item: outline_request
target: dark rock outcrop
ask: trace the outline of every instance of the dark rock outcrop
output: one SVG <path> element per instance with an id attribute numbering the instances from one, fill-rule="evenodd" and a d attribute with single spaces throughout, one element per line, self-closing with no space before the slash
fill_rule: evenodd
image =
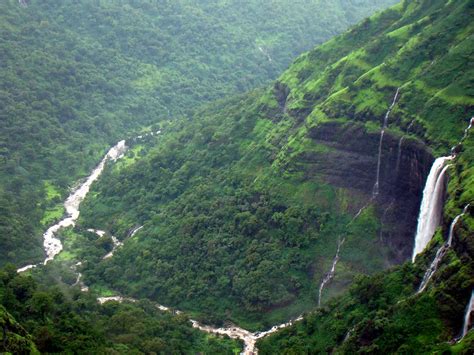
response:
<path id="1" fill-rule="evenodd" d="M 409 258 L 412 251 L 419 209 L 425 182 L 433 161 L 433 156 L 424 144 L 416 140 L 409 138 L 403 139 L 400 146 L 400 138 L 386 131 L 384 137 L 382 148 L 379 188 L 379 194 L 372 200 L 376 205 L 382 225 L 381 235 L 384 243 L 388 246 L 391 252 L 389 263 L 399 263 Z M 331 121 L 309 129 L 309 137 L 319 144 L 325 145 L 328 151 L 322 153 L 306 151 L 298 156 L 298 163 L 304 165 L 304 170 L 307 178 L 318 177 L 334 186 L 345 188 L 366 195 L 367 201 L 371 200 L 376 177 L 380 132 L 368 132 L 363 124 L 355 122 L 341 122 Z"/>

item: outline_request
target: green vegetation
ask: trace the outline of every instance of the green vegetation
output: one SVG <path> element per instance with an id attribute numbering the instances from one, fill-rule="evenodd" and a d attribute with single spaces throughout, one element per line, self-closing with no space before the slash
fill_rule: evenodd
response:
<path id="1" fill-rule="evenodd" d="M 322 353 L 327 352 L 339 354 L 356 353 L 377 353 L 381 351 L 389 353 L 432 353 L 471 354 L 474 349 L 474 333 L 470 332 L 461 342 L 455 342 L 461 334 L 465 311 L 474 286 L 474 247 L 473 243 L 474 211 L 471 207 L 455 226 L 454 231 L 453 246 L 446 254 L 426 290 L 420 294 L 416 293 L 425 272 L 437 250 L 448 236 L 450 225 L 455 216 L 459 214 L 468 201 L 474 201 L 474 194 L 469 180 L 465 178 L 465 169 L 471 169 L 474 156 L 474 133 L 472 131 L 459 149 L 454 168 L 450 170 L 451 177 L 449 185 L 450 196 L 444 214 L 445 223 L 438 231 L 426 252 L 419 256 L 415 264 L 408 262 L 388 272 L 381 273 L 371 277 L 359 277 L 344 295 L 332 300 L 324 307 L 308 314 L 302 322 L 258 342 L 259 353 L 266 354 Z"/>
<path id="2" fill-rule="evenodd" d="M 448 86 L 461 85 L 465 93 L 472 89 L 460 76 L 474 76 L 468 63 L 473 44 L 465 39 L 474 31 L 469 15 L 470 1 L 419 3 L 407 1 L 366 20 L 346 33 L 303 55 L 283 74 L 273 87 L 214 103 L 197 111 L 192 118 L 170 127 L 144 157 L 123 168 L 109 168 L 84 206 L 81 221 L 82 228 L 93 227 L 104 229 L 124 240 L 135 225 L 144 225 L 143 229 L 109 260 L 89 258 L 84 272 L 86 284 L 106 286 L 134 296 L 145 297 L 201 314 L 204 319 L 216 323 L 228 319 L 250 329 L 261 329 L 311 309 L 317 304 L 319 284 L 331 265 L 339 239 L 346 238 L 334 280 L 323 293 L 323 301 L 344 291 L 358 273 L 371 274 L 407 258 L 410 254 L 414 227 L 395 214 L 407 209 L 406 201 L 397 201 L 396 181 L 391 184 L 400 134 L 408 131 L 407 150 L 415 152 L 412 158 L 406 157 L 406 169 L 421 166 L 421 172 L 409 170 L 414 180 L 405 189 L 421 188 L 420 174 L 429 170 L 430 159 L 423 161 L 418 157 L 432 150 L 444 153 L 462 137 L 471 103 L 462 99 L 446 101 L 436 94 Z M 371 200 L 380 125 L 397 88 L 401 86 L 400 97 L 390 117 L 383 154 L 394 158 L 384 158 L 380 199 Z M 420 191 L 411 198 L 411 219 L 415 224 Z M 351 223 L 352 217 L 365 205 L 362 213 Z M 395 217 L 387 222 L 383 219 L 392 213 Z M 471 188 L 463 182 L 462 190 Z M 406 41 L 407 34 L 416 40 Z"/>
<path id="3" fill-rule="evenodd" d="M 65 249 L 53 262 L 26 275 L 17 275 L 13 266 L 0 269 L 0 321 L 13 325 L 13 340 L 4 350 L 29 349 L 42 352 L 165 353 L 236 353 L 240 347 L 235 341 L 208 336 L 192 328 L 186 316 L 159 312 L 152 301 L 181 309 L 199 320 L 219 325 L 230 321 L 250 330 L 260 330 L 305 313 L 303 321 L 258 342 L 261 353 L 473 353 L 473 332 L 458 343 L 450 342 L 459 335 L 465 308 L 474 286 L 473 207 L 455 225 L 455 238 L 426 291 L 417 295 L 417 288 L 454 219 L 468 203 L 474 204 L 474 132 L 469 132 L 459 145 L 473 108 L 473 5 L 471 0 L 404 0 L 299 57 L 272 86 L 204 104 L 264 83 L 289 62 L 294 42 L 319 41 L 373 6 L 363 1 L 356 10 L 343 1 L 303 1 L 262 4 L 256 1 L 124 1 L 67 1 L 54 5 L 34 1 L 21 9 L 13 0 L 0 5 L 0 31 L 8 39 L 0 43 L 6 64 L 0 68 L 0 96 L 7 105 L 0 109 L 1 124 L 0 219 L 2 256 L 0 262 L 38 260 L 38 230 L 62 215 L 60 203 L 72 181 L 95 165 L 106 146 L 123 135 L 162 128 L 161 136 L 129 141 L 130 149 L 122 161 L 108 165 L 83 204 L 78 226 L 60 232 Z M 446 154 L 454 144 L 457 155 L 452 162 L 443 222 L 426 251 L 413 263 L 398 264 L 409 258 L 422 186 L 434 156 Z M 97 305 L 96 296 L 118 293 L 143 300 L 136 303 Z M 312 36 L 309 24 L 320 7 L 331 6 L 333 15 L 343 16 L 344 22 L 322 15 Z M 318 299 L 319 286 L 330 268 L 342 239 L 335 275 Z M 76 271 L 80 271 L 91 292 L 80 293 Z M 103 258 L 114 248 L 113 235 L 124 243 L 111 258 Z M 400 93 L 389 116 L 385 115 L 397 89 Z M 376 172 L 380 171 L 379 194 L 373 194 Z M 102 237 L 87 231 L 89 227 L 108 231 Z M 379 135 L 384 116 L 389 118 L 384 136 Z"/>
<path id="4" fill-rule="evenodd" d="M 343 199 L 346 195 L 320 180 L 310 181 L 288 170 L 282 178 L 279 167 L 271 165 L 269 158 L 278 145 L 273 141 L 281 138 L 293 124 L 293 118 L 287 117 L 276 124 L 263 115 L 255 116 L 261 91 L 256 92 L 211 106 L 197 113 L 194 119 L 169 128 L 149 149 L 148 154 L 131 165 L 118 164 L 108 168 L 90 198 L 83 204 L 80 225 L 82 229 L 93 227 L 107 230 L 126 242 L 111 259 L 101 260 L 105 252 L 90 242 L 76 246 L 86 251 L 78 260 L 86 260 L 85 282 L 90 285 L 106 285 L 125 294 L 148 298 L 167 305 L 198 313 L 204 319 L 216 322 L 229 319 L 251 329 L 263 328 L 297 315 L 317 305 L 318 284 L 333 260 L 339 236 L 349 236 L 348 247 L 358 251 L 344 262 L 347 271 L 344 282 L 352 278 L 355 270 L 370 273 L 383 267 L 384 247 L 377 242 L 376 233 L 378 224 L 373 211 L 369 209 L 347 229 L 351 217 L 344 209 L 333 205 L 333 200 Z M 132 239 L 126 239 L 132 228 L 144 224 L 144 228 Z"/>
<path id="5" fill-rule="evenodd" d="M 17 323 L 15 319 L 8 313 L 2 305 L 0 305 L 0 326 L 2 330 L 2 342 L 0 345 L 0 350 L 2 353 L 15 354 L 30 354 L 35 355 L 39 353 L 29 334 L 25 331 L 23 327 Z"/>
<path id="6" fill-rule="evenodd" d="M 2 210 L 0 225 L 0 265 L 10 261 L 20 265 L 38 262 L 42 255 L 40 237 L 45 226 L 59 216 L 58 201 L 49 201 L 51 187 L 64 199 L 70 186 L 79 178 L 87 175 L 109 146 L 143 128 L 167 119 L 185 115 L 204 102 L 253 88 L 272 79 L 287 66 L 294 56 L 340 32 L 363 17 L 396 0 L 359 1 L 357 6 L 346 0 L 260 2 L 255 0 L 210 2 L 206 0 L 153 1 L 69 0 L 53 3 L 36 0 L 27 0 L 28 7 L 20 7 L 18 0 L 5 0 L 0 3 L 0 145 L 0 205 Z"/>
<path id="7" fill-rule="evenodd" d="M 94 293 L 81 293 L 78 288 L 66 288 L 58 283 L 54 286 L 45 286 L 49 280 L 44 279 L 40 285 L 30 276 L 18 275 L 13 265 L 8 265 L 0 270 L 0 326 L 4 331 L 4 341 L 0 342 L 0 351 L 19 354 L 60 353 L 98 353 L 131 354 L 156 353 L 165 354 L 175 353 L 232 354 L 241 350 L 241 344 L 228 338 L 211 336 L 194 329 L 186 316 L 159 311 L 156 306 L 148 301 L 129 303 L 106 302 L 103 306 L 98 304 Z M 11 315 L 5 311 L 5 307 L 10 310 Z"/>

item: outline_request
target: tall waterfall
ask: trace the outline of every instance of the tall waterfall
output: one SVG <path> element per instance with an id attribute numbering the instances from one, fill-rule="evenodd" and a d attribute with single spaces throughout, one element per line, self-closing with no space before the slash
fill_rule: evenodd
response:
<path id="1" fill-rule="evenodd" d="M 423 193 L 423 197 L 418 218 L 418 223 L 412 259 L 413 263 L 418 254 L 422 252 L 431 240 L 432 237 L 441 220 L 445 182 L 445 174 L 449 165 L 445 166 L 445 162 L 453 159 L 453 156 L 437 158 L 433 164 L 427 179 Z"/>
<path id="2" fill-rule="evenodd" d="M 379 185 L 380 175 L 381 161 L 382 149 L 385 130 L 387 128 L 388 124 L 388 119 L 392 110 L 396 103 L 399 95 L 400 88 L 397 88 L 397 89 L 392 102 L 384 117 L 383 125 L 382 125 L 378 149 L 378 156 L 376 176 L 376 181 L 373 188 L 373 197 L 377 196 L 379 192 Z"/>
<path id="3" fill-rule="evenodd" d="M 474 311 L 474 290 L 472 290 L 470 300 L 466 308 L 464 320 L 461 337 L 460 340 L 462 340 L 466 335 L 470 329 L 471 323 L 472 323 L 471 319 L 471 315 Z"/>

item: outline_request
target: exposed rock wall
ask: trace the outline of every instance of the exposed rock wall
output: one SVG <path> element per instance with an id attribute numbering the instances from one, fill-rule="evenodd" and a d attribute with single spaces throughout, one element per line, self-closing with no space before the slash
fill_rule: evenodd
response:
<path id="1" fill-rule="evenodd" d="M 380 194 L 374 199 L 382 225 L 381 237 L 391 250 L 390 263 L 398 263 L 410 257 L 413 245 L 413 233 L 416 229 L 417 220 L 424 184 L 434 158 L 428 148 L 422 143 L 413 139 L 404 139 L 399 153 L 400 138 L 386 131 L 382 148 L 380 180 Z M 318 177 L 335 186 L 364 193 L 367 197 L 367 201 L 371 199 L 376 176 L 379 132 L 368 132 L 363 124 L 355 122 L 341 122 L 331 121 L 310 129 L 308 134 L 316 143 L 325 145 L 330 151 L 322 153 L 306 151 L 298 156 L 298 162 L 303 164 L 307 178 Z"/>

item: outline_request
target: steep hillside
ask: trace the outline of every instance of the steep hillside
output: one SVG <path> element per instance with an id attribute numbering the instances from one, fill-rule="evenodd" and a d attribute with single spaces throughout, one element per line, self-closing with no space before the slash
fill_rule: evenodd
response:
<path id="1" fill-rule="evenodd" d="M 193 328 L 186 316 L 160 311 L 152 302 L 142 301 L 120 303 L 116 302 L 106 302 L 101 306 L 93 294 L 81 292 L 78 287 L 70 288 L 61 287 L 57 280 L 43 279 L 41 285 L 29 276 L 18 274 L 12 264 L 0 269 L 0 329 L 2 333 L 0 344 L 0 353 L 23 354 L 55 353 L 80 354 L 125 354 L 166 353 L 235 354 L 241 347 L 239 343 L 231 339 L 207 335 Z M 5 309 L 10 309 L 10 315 Z"/>
<path id="2" fill-rule="evenodd" d="M 293 56 L 340 32 L 359 19 L 395 0 L 359 1 L 284 1 L 263 5 L 258 1 L 119 1 L 96 0 L 51 2 L 34 0 L 23 1 L 9 0 L 0 2 L 0 207 L 2 212 L 0 218 L 0 265 L 8 261 L 23 264 L 40 260 L 42 254 L 40 237 L 43 229 L 63 213 L 60 203 L 71 184 L 91 170 L 107 147 L 117 140 L 165 119 L 186 114 L 200 104 L 226 95 L 244 91 L 273 79 L 289 62 Z M 319 14 L 315 21 L 313 13 Z"/>
<path id="3" fill-rule="evenodd" d="M 39 354 L 39 353 L 31 339 L 31 336 L 26 332 L 22 326 L 18 324 L 14 318 L 8 313 L 2 305 L 0 305 L 0 326 L 2 329 L 2 341 L 0 345 L 0 350 L 2 353 L 29 354 Z"/>
<path id="4" fill-rule="evenodd" d="M 339 354 L 358 353 L 427 353 L 472 354 L 474 350 L 474 331 L 468 332 L 474 324 L 473 309 L 468 307 L 474 296 L 474 217 L 472 179 L 472 171 L 474 167 L 474 131 L 471 131 L 458 150 L 458 154 L 453 165 L 450 169 L 449 196 L 444 213 L 444 221 L 424 254 L 416 259 L 416 263 L 408 262 L 390 271 L 378 274 L 372 277 L 359 277 L 343 296 L 329 302 L 326 306 L 307 315 L 303 321 L 270 337 L 263 339 L 257 344 L 260 354 L 331 353 Z M 425 290 L 421 285 L 430 266 L 438 256 L 442 256 Z M 443 251 L 444 246 L 450 236 L 453 244 Z M 461 214 L 467 200 L 471 205 Z"/>
<path id="5" fill-rule="evenodd" d="M 473 109 L 472 89 L 472 1 L 406 1 L 366 20 L 346 33 L 299 57 L 271 88 L 216 103 L 197 112 L 192 119 L 163 126 L 163 136 L 148 144 L 134 144 L 125 161 L 108 169 L 84 207 L 81 224 L 70 241 L 71 258 L 85 259 L 85 280 L 98 290 L 111 289 L 135 296 L 145 297 L 197 313 L 212 323 L 227 319 L 252 328 L 260 328 L 298 315 L 346 289 L 357 273 L 372 273 L 408 259 L 411 255 L 422 190 L 434 156 L 447 153 L 462 137 Z M 102 260 L 104 249 L 91 244 L 92 236 L 80 231 L 90 227 L 104 229 L 125 242 L 111 259 Z M 471 158 L 468 154 L 456 185 L 456 202 L 450 202 L 450 215 L 472 200 Z M 142 225 L 142 229 L 132 239 L 129 232 Z"/>

